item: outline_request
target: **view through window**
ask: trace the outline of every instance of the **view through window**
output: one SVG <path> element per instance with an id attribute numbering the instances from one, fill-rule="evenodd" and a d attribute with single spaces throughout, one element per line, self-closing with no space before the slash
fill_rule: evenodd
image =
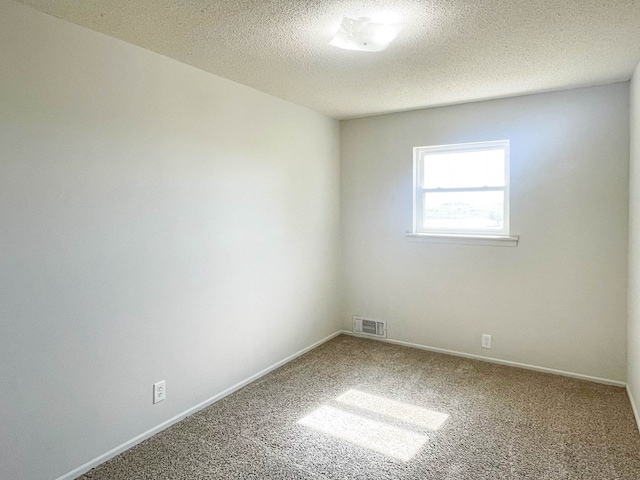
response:
<path id="1" fill-rule="evenodd" d="M 414 148 L 414 233 L 434 234 L 483 235 L 509 235 L 509 140 L 440 146 L 420 147 Z"/>

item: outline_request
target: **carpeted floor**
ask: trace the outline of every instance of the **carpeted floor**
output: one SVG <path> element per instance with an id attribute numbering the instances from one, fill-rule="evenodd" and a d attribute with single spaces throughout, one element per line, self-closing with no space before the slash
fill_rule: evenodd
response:
<path id="1" fill-rule="evenodd" d="M 167 479 L 422 479 L 474 480 L 487 479 L 640 479 L 640 439 L 625 389 L 423 351 L 342 335 L 135 447 L 84 475 L 82 480 Z"/>

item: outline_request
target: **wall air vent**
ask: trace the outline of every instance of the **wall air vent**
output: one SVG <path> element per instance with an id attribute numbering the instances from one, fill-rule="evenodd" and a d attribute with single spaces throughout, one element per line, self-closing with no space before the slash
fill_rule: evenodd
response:
<path id="1" fill-rule="evenodd" d="M 384 321 L 368 319 L 363 317 L 357 316 L 353 316 L 353 332 L 358 334 L 377 337 L 386 338 L 387 334 L 386 329 L 386 322 Z"/>

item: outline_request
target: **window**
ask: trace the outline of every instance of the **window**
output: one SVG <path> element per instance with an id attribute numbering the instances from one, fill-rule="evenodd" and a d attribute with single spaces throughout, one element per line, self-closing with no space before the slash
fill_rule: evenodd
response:
<path id="1" fill-rule="evenodd" d="M 509 237 L 509 140 L 414 148 L 414 225 L 413 234 L 485 236 Z"/>

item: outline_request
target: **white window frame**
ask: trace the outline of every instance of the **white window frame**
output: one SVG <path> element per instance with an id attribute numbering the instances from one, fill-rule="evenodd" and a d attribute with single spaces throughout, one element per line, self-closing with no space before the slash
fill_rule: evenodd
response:
<path id="1" fill-rule="evenodd" d="M 510 206 L 510 144 L 509 140 L 492 141 L 431 146 L 414 147 L 414 177 L 413 200 L 413 236 L 421 236 L 481 237 L 490 238 L 503 238 L 516 239 L 516 237 L 510 237 L 510 224 L 509 220 Z M 431 192 L 467 192 L 479 191 L 504 191 L 503 224 L 503 229 L 469 229 L 465 228 L 453 229 L 423 228 L 422 224 L 423 214 L 423 203 L 424 193 Z M 427 155 L 455 152 L 471 152 L 501 149 L 505 154 L 505 185 L 501 187 L 461 187 L 428 189 L 421 186 L 421 182 L 423 171 L 423 160 Z"/>

